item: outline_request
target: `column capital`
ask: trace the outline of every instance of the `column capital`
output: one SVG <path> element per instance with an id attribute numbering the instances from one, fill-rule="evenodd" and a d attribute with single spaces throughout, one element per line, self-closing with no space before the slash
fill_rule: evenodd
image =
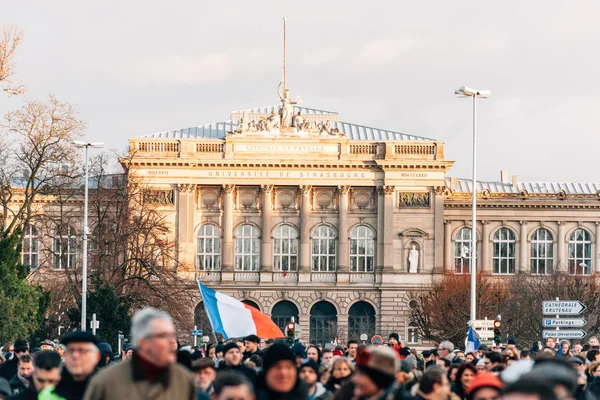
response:
<path id="1" fill-rule="evenodd" d="M 386 196 L 389 196 L 394 194 L 395 192 L 395 186 L 384 186 L 383 189 Z"/>
<path id="2" fill-rule="evenodd" d="M 447 225 L 451 225 L 453 221 L 451 220 L 444 220 L 444 224 Z"/>
<path id="3" fill-rule="evenodd" d="M 556 223 L 560 226 L 564 226 L 565 225 L 565 221 L 559 221 Z"/>
<path id="4" fill-rule="evenodd" d="M 528 221 L 522 220 L 518 222 L 521 224 L 519 225 L 527 225 Z"/>
<path id="5" fill-rule="evenodd" d="M 179 192 L 192 193 L 196 190 L 197 185 L 195 184 L 179 184 L 177 185 Z"/>
<path id="6" fill-rule="evenodd" d="M 261 189 L 263 193 L 267 194 L 271 194 L 274 188 L 274 185 L 261 185 Z"/>
<path id="7" fill-rule="evenodd" d="M 489 225 L 491 222 L 492 221 L 486 220 L 481 220 L 481 224 L 484 225 Z"/>
<path id="8" fill-rule="evenodd" d="M 303 194 L 305 195 L 309 195 L 311 193 L 312 187 L 311 185 L 300 185 L 299 187 Z"/>
<path id="9" fill-rule="evenodd" d="M 339 194 L 347 195 L 349 192 L 351 188 L 351 186 L 347 185 L 343 186 L 338 186 L 338 191 L 341 193 Z"/>
<path id="10" fill-rule="evenodd" d="M 222 187 L 226 194 L 231 194 L 234 192 L 236 185 L 232 184 L 223 184 Z"/>

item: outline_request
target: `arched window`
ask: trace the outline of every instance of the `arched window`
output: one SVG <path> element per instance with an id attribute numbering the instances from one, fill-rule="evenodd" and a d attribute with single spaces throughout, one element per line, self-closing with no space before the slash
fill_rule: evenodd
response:
<path id="1" fill-rule="evenodd" d="M 275 230 L 274 237 L 274 252 L 273 250 L 274 261 L 273 265 L 274 271 L 297 271 L 298 249 L 298 232 L 293 226 L 285 224 L 287 225 L 281 225 Z"/>
<path id="2" fill-rule="evenodd" d="M 337 312 L 334 306 L 330 302 L 324 301 L 319 301 L 313 305 L 310 311 L 309 342 L 315 344 L 320 344 L 325 345 L 325 343 L 332 342 L 339 334 L 337 327 Z"/>
<path id="3" fill-rule="evenodd" d="M 455 237 L 455 250 L 454 255 L 455 273 L 464 274 L 470 273 L 471 253 L 472 244 L 471 240 L 472 236 L 472 228 L 461 228 L 457 233 Z M 476 258 L 478 257 L 477 251 L 475 254 Z"/>
<path id="4" fill-rule="evenodd" d="M 38 268 L 39 264 L 39 246 L 38 233 L 36 228 L 32 225 L 27 225 L 24 230 L 23 235 L 23 240 L 22 261 L 23 265 L 28 266 L 33 269 Z"/>
<path id="5" fill-rule="evenodd" d="M 197 257 L 196 268 L 200 271 L 219 271 L 221 268 L 221 231 L 216 225 L 205 224 L 200 227 L 197 237 Z"/>
<path id="6" fill-rule="evenodd" d="M 530 261 L 531 271 L 532 274 L 546 274 L 551 272 L 553 265 L 553 237 L 550 231 L 541 227 L 532 233 L 531 240 L 531 257 Z"/>
<path id="7" fill-rule="evenodd" d="M 248 224 L 244 224 L 239 227 L 236 232 L 235 253 L 235 269 L 238 271 L 259 271 L 259 250 L 260 246 L 258 229 L 252 225 Z"/>
<path id="8" fill-rule="evenodd" d="M 66 269 L 75 268 L 76 264 L 77 248 L 75 230 L 70 226 L 63 226 L 58 229 L 53 240 L 53 263 L 55 269 Z"/>
<path id="9" fill-rule="evenodd" d="M 375 334 L 376 326 L 375 327 L 376 312 L 372 305 L 364 301 L 359 301 L 351 306 L 348 312 L 348 339 L 359 341 L 362 334 L 366 332 L 369 341 Z"/>
<path id="10" fill-rule="evenodd" d="M 352 229 L 350 237 L 350 272 L 374 272 L 374 251 L 375 247 L 374 232 L 370 227 L 364 225 L 360 225 Z"/>
<path id="11" fill-rule="evenodd" d="M 297 324 L 299 321 L 299 312 L 297 306 L 293 303 L 286 300 L 282 300 L 273 306 L 271 314 L 271 318 L 283 332 L 284 331 L 288 322 L 291 322 L 292 316 Z"/>
<path id="12" fill-rule="evenodd" d="M 568 251 L 568 257 L 569 273 L 573 275 L 590 275 L 592 266 L 592 242 L 590 233 L 582 229 L 577 229 L 569 236 Z"/>
<path id="13" fill-rule="evenodd" d="M 336 268 L 336 248 L 335 237 L 336 237 L 334 229 L 326 225 L 320 225 L 314 229 L 312 240 L 312 271 L 317 272 L 335 272 Z"/>
<path id="14" fill-rule="evenodd" d="M 493 243 L 494 247 L 493 260 L 493 270 L 495 274 L 511 274 L 515 273 L 516 257 L 516 242 L 514 234 L 509 228 L 502 228 L 497 230 L 494 236 Z"/>

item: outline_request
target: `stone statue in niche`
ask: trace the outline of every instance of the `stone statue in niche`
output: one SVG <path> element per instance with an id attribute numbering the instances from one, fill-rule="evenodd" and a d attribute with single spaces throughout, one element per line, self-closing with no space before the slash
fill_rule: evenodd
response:
<path id="1" fill-rule="evenodd" d="M 408 260 L 409 262 L 409 273 L 416 273 L 418 272 L 419 252 L 416 248 L 416 247 L 413 243 L 411 251 L 410 249 Z"/>

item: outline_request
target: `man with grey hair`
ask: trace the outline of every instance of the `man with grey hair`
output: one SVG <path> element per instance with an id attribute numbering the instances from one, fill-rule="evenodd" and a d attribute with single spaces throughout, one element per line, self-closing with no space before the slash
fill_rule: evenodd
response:
<path id="1" fill-rule="evenodd" d="M 438 356 L 441 358 L 446 358 L 451 364 L 454 357 L 453 350 L 454 352 L 454 346 L 452 342 L 448 341 L 444 341 L 439 344 L 438 349 Z"/>
<path id="2" fill-rule="evenodd" d="M 133 315 L 131 331 L 131 340 L 134 351 L 132 359 L 106 368 L 96 375 L 87 390 L 85 400 L 101 400 L 115 398 L 115 393 L 120 398 L 131 400 L 154 399 L 158 398 L 194 400 L 196 396 L 193 376 L 190 371 L 176 363 L 176 357 L 177 345 L 175 327 L 170 317 L 164 312 L 149 307 L 138 311 Z"/>

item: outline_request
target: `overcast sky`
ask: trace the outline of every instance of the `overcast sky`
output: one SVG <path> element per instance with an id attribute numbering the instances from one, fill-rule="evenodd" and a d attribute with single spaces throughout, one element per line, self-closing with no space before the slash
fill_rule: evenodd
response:
<path id="1" fill-rule="evenodd" d="M 459 0 L 417 1 L 192 1 L 106 0 L 102 2 L 20 0 L 2 8 L 0 24 L 20 25 L 26 36 L 18 56 L 17 74 L 28 86 L 27 98 L 42 98 L 49 93 L 78 106 L 82 118 L 88 122 L 87 139 L 104 141 L 109 148 L 124 150 L 129 137 L 226 120 L 230 111 L 275 104 L 278 100 L 276 88 L 281 78 L 282 38 L 282 16 L 288 18 L 288 84 L 292 97 L 303 95 L 304 106 L 339 112 L 345 121 L 435 138 L 446 142 L 445 158 L 457 161 L 449 175 L 471 177 L 471 102 L 454 98 L 454 90 L 463 85 L 492 91 L 492 98 L 478 102 L 478 179 L 498 180 L 501 168 L 518 175 L 520 180 L 599 182 L 600 70 L 600 1 L 512 1 Z M 24 97 L 0 98 L 0 113 L 20 107 Z"/>

